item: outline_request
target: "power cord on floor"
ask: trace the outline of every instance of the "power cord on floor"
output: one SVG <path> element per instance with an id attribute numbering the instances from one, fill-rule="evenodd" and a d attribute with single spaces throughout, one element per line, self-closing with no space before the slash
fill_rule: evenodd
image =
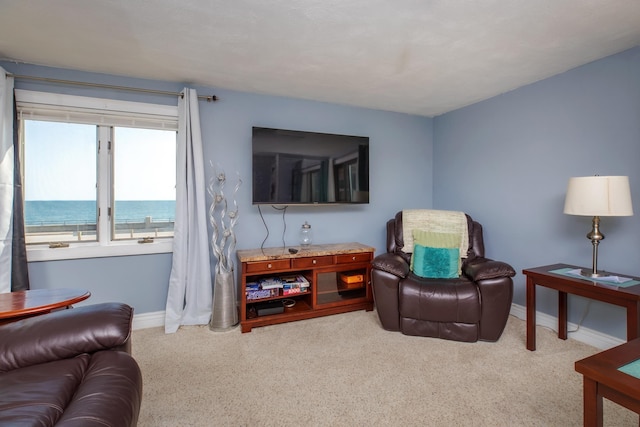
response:
<path id="1" fill-rule="evenodd" d="M 592 300 L 587 300 L 587 303 L 584 310 L 582 315 L 578 323 L 576 328 L 572 330 L 568 330 L 567 333 L 573 333 L 577 332 L 580 328 L 588 313 Z M 558 331 L 557 330 L 551 327 L 543 325 L 539 325 L 556 333 L 557 335 Z"/>
<path id="2" fill-rule="evenodd" d="M 592 300 L 588 299 L 586 304 L 585 309 L 581 318 L 577 325 L 577 327 L 573 330 L 568 331 L 568 333 L 572 333 L 577 332 L 580 328 L 588 313 Z"/>

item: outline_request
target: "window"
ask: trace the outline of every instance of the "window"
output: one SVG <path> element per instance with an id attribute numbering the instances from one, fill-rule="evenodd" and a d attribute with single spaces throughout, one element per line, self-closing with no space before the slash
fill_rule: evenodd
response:
<path id="1" fill-rule="evenodd" d="M 90 125 L 26 120 L 23 125 L 22 137 L 25 142 L 23 160 L 25 175 L 23 180 L 25 192 L 25 231 L 27 244 L 37 244 L 69 241 L 73 239 L 80 241 L 97 241 L 96 225 L 98 217 L 96 183 L 97 170 L 96 163 L 96 128 Z"/>
<path id="2" fill-rule="evenodd" d="M 171 251 L 175 215 L 176 149 L 177 107 L 25 91 L 16 91 L 20 130 L 27 251 L 29 260 L 41 260 L 167 252 Z"/>
<path id="3" fill-rule="evenodd" d="M 175 131 L 117 127 L 113 129 L 115 143 L 112 148 L 113 186 L 112 239 L 172 237 L 175 217 L 176 153 L 176 135 Z"/>

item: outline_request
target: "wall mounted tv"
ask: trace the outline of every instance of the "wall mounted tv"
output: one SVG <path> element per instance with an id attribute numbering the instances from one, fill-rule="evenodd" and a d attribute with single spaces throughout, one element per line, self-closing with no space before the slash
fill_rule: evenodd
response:
<path id="1" fill-rule="evenodd" d="M 252 136 L 252 204 L 292 205 L 315 204 L 358 204 L 369 203 L 369 137 L 363 137 L 257 127 L 253 127 Z"/>

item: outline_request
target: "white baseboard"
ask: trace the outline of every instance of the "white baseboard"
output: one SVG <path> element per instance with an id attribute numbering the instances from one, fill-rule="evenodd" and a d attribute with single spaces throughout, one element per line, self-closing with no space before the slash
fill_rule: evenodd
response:
<path id="1" fill-rule="evenodd" d="M 577 330 L 574 332 L 569 332 L 568 337 L 592 346 L 602 350 L 611 348 L 618 345 L 625 343 L 626 341 L 620 339 L 582 326 L 578 327 L 578 325 L 568 321 L 567 329 L 570 331 Z M 558 323 L 558 318 L 538 311 L 536 314 L 536 324 L 542 326 L 549 328 L 557 333 Z M 523 320 L 526 320 L 526 307 L 512 303 L 510 314 Z"/>
<path id="2" fill-rule="evenodd" d="M 625 341 L 582 326 L 578 328 L 576 324 L 568 322 L 568 331 L 578 330 L 574 332 L 569 332 L 569 338 L 576 340 L 595 347 L 599 349 L 607 349 L 624 343 Z M 133 329 L 135 330 L 156 327 L 163 327 L 165 319 L 165 311 L 159 311 L 134 315 L 133 324 Z M 558 318 L 541 312 L 537 312 L 536 320 L 536 324 L 554 330 L 557 334 Z M 510 314 L 523 320 L 526 320 L 526 307 L 512 303 Z"/>
<path id="3" fill-rule="evenodd" d="M 135 330 L 156 327 L 160 327 L 164 326 L 165 318 L 165 311 L 157 311 L 159 312 L 154 312 L 138 314 L 134 314 L 132 329 Z"/>

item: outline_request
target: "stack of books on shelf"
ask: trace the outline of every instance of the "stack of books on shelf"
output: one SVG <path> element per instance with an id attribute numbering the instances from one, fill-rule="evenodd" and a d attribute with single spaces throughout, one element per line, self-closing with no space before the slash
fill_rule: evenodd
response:
<path id="1" fill-rule="evenodd" d="M 245 292 L 247 300 L 255 300 L 265 298 L 303 293 L 308 291 L 310 285 L 308 280 L 302 275 L 292 275 L 290 276 L 274 277 L 262 278 L 255 282 L 246 283 L 246 287 Z"/>
<path id="2" fill-rule="evenodd" d="M 282 277 L 281 279 L 284 283 L 283 284 L 283 295 L 289 295 L 307 292 L 310 285 L 307 279 L 302 275 L 295 275 L 291 276 Z"/>
<path id="3" fill-rule="evenodd" d="M 246 288 L 245 293 L 247 300 L 255 300 L 279 295 L 279 289 L 277 288 L 265 289 L 261 289 L 259 282 L 252 282 L 246 284 Z"/>

